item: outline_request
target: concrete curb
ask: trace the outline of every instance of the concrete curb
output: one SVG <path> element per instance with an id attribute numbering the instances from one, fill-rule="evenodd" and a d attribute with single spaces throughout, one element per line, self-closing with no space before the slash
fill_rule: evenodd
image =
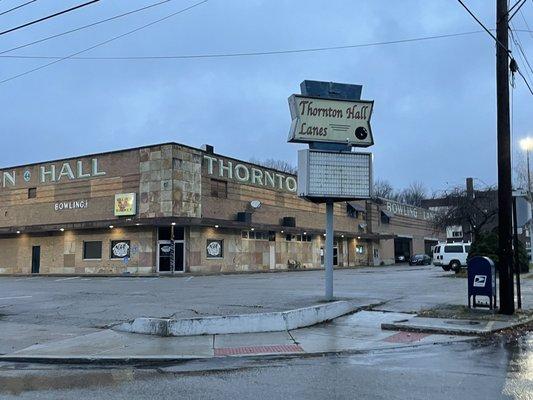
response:
<path id="1" fill-rule="evenodd" d="M 415 344 L 408 346 L 396 346 L 384 348 L 352 349 L 306 352 L 284 353 L 254 354 L 246 354 L 235 356 L 126 356 L 122 357 L 108 356 L 61 356 L 57 355 L 41 356 L 22 356 L 8 355 L 0 356 L 0 362 L 10 362 L 42 364 L 103 365 L 153 365 L 185 363 L 195 361 L 227 360 L 237 358 L 259 359 L 263 360 L 270 359 L 307 358 L 328 356 L 329 355 L 347 355 L 366 354 L 374 352 L 388 352 L 392 350 L 411 348 L 416 348 L 431 347 L 436 344 L 430 343 L 425 344 Z M 452 341 L 438 343 L 442 345 L 452 345 L 463 342 Z M 477 340 L 473 337 L 467 340 Z"/>
<path id="2" fill-rule="evenodd" d="M 116 325 L 110 328 L 118 331 L 163 336 L 189 336 L 213 334 L 251 333 L 281 331 L 286 331 L 313 325 L 327 321 L 355 311 L 358 308 L 346 301 L 337 301 L 335 302 L 287 311 L 279 312 L 207 317 L 200 318 L 178 319 L 144 318 L 146 317 L 137 318 L 132 321 Z"/>
<path id="3" fill-rule="evenodd" d="M 391 323 L 385 323 L 381 324 L 381 329 L 386 330 L 414 332 L 451 335 L 474 336 L 488 336 L 494 333 L 527 325 L 533 321 L 533 317 L 526 318 L 522 320 L 513 322 L 491 321 L 478 321 L 472 320 L 475 322 L 486 322 L 485 326 L 475 327 L 469 328 L 456 325 L 443 326 L 443 322 L 450 321 L 450 319 L 432 318 L 425 318 L 425 320 L 430 319 L 435 319 L 435 324 L 434 326 L 424 323 L 416 324 L 416 316 L 414 319 L 405 322 Z M 465 322 L 471 320 L 464 320 Z"/>

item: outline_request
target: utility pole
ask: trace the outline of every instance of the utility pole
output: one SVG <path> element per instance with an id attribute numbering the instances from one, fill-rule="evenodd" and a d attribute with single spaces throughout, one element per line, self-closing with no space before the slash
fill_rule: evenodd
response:
<path id="1" fill-rule="evenodd" d="M 497 34 L 496 53 L 497 103 L 497 134 L 498 156 L 498 221 L 499 243 L 499 263 L 498 267 L 499 277 L 500 313 L 510 315 L 514 314 L 514 290 L 512 276 L 513 267 L 512 238 L 512 194 L 511 171 L 510 124 L 509 95 L 509 70 L 508 47 L 508 11 L 507 0 L 497 0 L 496 21 Z"/>

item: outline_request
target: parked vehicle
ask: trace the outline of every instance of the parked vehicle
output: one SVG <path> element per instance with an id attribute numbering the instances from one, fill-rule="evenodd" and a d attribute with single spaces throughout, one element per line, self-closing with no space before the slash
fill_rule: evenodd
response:
<path id="1" fill-rule="evenodd" d="M 468 254 L 470 250 L 471 243 L 443 243 L 435 246 L 433 256 L 433 264 L 437 266 L 441 266 L 444 271 L 452 270 L 458 272 L 462 267 L 466 267 Z"/>
<path id="2" fill-rule="evenodd" d="M 431 257 L 430 257 L 426 254 L 416 254 L 409 260 L 409 265 L 430 265 L 431 263 Z"/>
<path id="3" fill-rule="evenodd" d="M 402 254 L 399 254 L 395 256 L 395 262 L 398 263 L 403 263 L 407 261 L 408 259 L 409 258 Z"/>

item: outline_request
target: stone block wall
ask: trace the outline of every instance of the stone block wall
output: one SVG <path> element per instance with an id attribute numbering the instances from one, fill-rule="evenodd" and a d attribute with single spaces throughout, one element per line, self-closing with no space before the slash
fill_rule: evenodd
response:
<path id="1" fill-rule="evenodd" d="M 200 218 L 202 215 L 201 201 L 202 193 L 202 152 L 176 145 L 172 147 L 172 173 L 171 184 L 173 192 L 172 201 L 173 199 L 173 207 L 171 211 L 174 216 Z"/>

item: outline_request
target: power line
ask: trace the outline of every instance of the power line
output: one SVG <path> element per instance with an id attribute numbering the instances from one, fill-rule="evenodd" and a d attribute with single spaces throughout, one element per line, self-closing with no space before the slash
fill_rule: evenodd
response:
<path id="1" fill-rule="evenodd" d="M 504 51 L 510 56 L 510 52 L 494 35 L 475 15 L 465 4 L 462 0 L 458 0 L 458 1 L 472 17 L 494 40 L 499 46 L 501 46 Z"/>
<path id="2" fill-rule="evenodd" d="M 113 57 L 79 57 L 73 56 L 68 59 L 81 60 L 143 60 L 166 59 L 187 59 L 210 58 L 218 58 L 241 57 L 288 54 L 340 50 L 367 47 L 415 42 L 472 35 L 483 33 L 482 30 L 457 33 L 437 35 L 388 41 L 374 42 L 359 44 L 322 47 L 279 50 L 251 52 L 219 53 L 207 54 L 174 55 L 164 56 L 135 56 Z M 0 58 L 29 59 L 51 59 L 56 60 L 65 58 L 60 56 L 41 56 L 9 55 L 0 55 Z"/>
<path id="3" fill-rule="evenodd" d="M 87 2 L 55 13 L 26 23 L 4 31 L 0 32 L 0 36 L 35 24 L 55 17 L 64 14 L 78 9 L 92 4 L 101 1 L 99 0 L 94 0 Z"/>
<path id="4" fill-rule="evenodd" d="M 44 42 L 52 39 L 70 34 L 88 28 L 96 26 L 100 24 L 124 17 L 138 12 L 143 11 L 174 0 L 164 0 L 147 6 L 136 9 L 101 20 L 92 23 L 73 29 L 56 34 L 37 40 L 2 51 L 0 51 L 0 54 L 4 54 L 16 50 L 28 47 L 32 45 Z"/>
<path id="5" fill-rule="evenodd" d="M 199 2 L 175 12 L 158 19 L 134 29 L 99 43 L 61 58 L 57 60 L 51 62 L 18 74 L 2 80 L 0 80 L 0 84 L 2 84 L 37 71 L 45 68 L 88 51 L 92 50 L 96 48 L 126 36 L 134 33 L 151 26 L 168 19 L 174 16 L 182 13 L 192 9 L 200 5 L 208 2 L 210 0 L 203 0 Z"/>
<path id="6" fill-rule="evenodd" d="M 527 29 L 529 32 L 531 37 L 533 37 L 533 33 L 530 29 L 529 25 L 522 11 L 520 11 L 521 16 L 525 24 Z"/>
<path id="7" fill-rule="evenodd" d="M 510 32 L 512 40 L 515 44 L 519 51 L 519 55 L 522 56 L 523 60 L 527 66 L 531 71 L 533 74 L 533 69 L 531 65 L 523 48 L 521 41 L 519 37 L 514 35 L 512 30 L 510 28 Z M 527 69 L 526 67 L 526 71 L 527 73 Z"/>
<path id="8" fill-rule="evenodd" d="M 34 2 L 38 0 L 31 0 L 27 2 L 20 5 L 7 10 L 0 13 L 0 16 L 11 12 L 21 8 Z"/>

